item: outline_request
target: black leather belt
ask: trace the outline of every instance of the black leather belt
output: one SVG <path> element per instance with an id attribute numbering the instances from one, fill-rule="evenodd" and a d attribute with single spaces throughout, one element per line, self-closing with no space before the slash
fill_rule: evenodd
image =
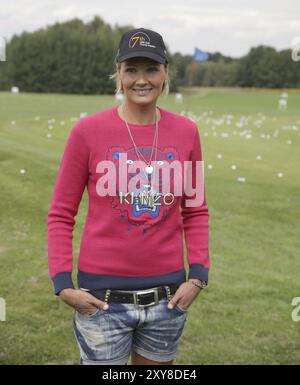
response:
<path id="1" fill-rule="evenodd" d="M 123 303 L 133 303 L 137 306 L 140 307 L 153 305 L 158 303 L 158 301 L 164 298 L 170 299 L 170 295 L 174 294 L 179 286 L 177 285 L 166 285 L 147 289 L 139 290 L 112 290 L 108 289 L 100 290 L 92 290 L 88 292 L 93 295 L 97 298 L 108 303 L 110 302 Z"/>

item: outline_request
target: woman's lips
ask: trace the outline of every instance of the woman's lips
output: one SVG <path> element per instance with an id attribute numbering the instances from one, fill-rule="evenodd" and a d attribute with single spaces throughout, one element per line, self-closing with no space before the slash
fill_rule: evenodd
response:
<path id="1" fill-rule="evenodd" d="M 138 94 L 138 95 L 143 96 L 149 93 L 152 89 L 152 88 L 150 89 L 134 89 L 132 90 Z"/>

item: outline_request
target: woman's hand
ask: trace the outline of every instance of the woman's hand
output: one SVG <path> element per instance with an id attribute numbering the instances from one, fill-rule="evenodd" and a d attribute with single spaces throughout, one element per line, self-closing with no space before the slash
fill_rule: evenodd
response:
<path id="1" fill-rule="evenodd" d="M 187 281 L 182 284 L 179 287 L 175 293 L 171 298 L 168 304 L 168 308 L 171 310 L 176 303 L 181 309 L 186 310 L 188 309 L 191 304 L 199 294 L 201 290 L 201 289 L 197 287 L 190 281 Z"/>
<path id="2" fill-rule="evenodd" d="M 82 314 L 93 315 L 99 308 L 106 310 L 108 309 L 109 305 L 93 296 L 87 292 L 83 291 L 79 289 L 74 289 L 68 288 L 62 290 L 59 295 L 62 300 L 67 304 Z"/>

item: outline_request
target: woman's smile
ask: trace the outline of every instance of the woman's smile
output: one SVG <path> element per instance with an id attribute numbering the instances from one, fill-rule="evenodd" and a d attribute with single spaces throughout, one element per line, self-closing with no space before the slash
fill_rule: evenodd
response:
<path id="1" fill-rule="evenodd" d="M 148 94 L 152 91 L 152 88 L 142 89 L 137 89 L 133 88 L 132 90 L 138 94 L 140 96 L 144 96 Z"/>

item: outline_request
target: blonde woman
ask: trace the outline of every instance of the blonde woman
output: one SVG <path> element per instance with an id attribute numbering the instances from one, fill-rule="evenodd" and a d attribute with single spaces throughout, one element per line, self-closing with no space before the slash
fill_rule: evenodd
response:
<path id="1" fill-rule="evenodd" d="M 55 294 L 74 309 L 74 333 L 79 347 L 81 364 L 127 364 L 130 356 L 132 364 L 173 364 L 191 304 L 207 284 L 209 267 L 208 236 L 208 211 L 205 196 L 199 204 L 190 206 L 186 204 L 189 197 L 185 194 L 175 195 L 172 189 L 162 192 L 162 178 L 158 168 L 166 168 L 173 162 L 198 161 L 202 159 L 199 133 L 196 125 L 192 120 L 159 107 L 157 101 L 160 95 L 168 93 L 169 81 L 169 64 L 165 45 L 161 35 L 149 29 L 140 28 L 123 33 L 116 58 L 116 73 L 112 77 L 117 81 L 117 90 L 125 95 L 122 104 L 80 119 L 71 131 L 63 155 L 48 215 L 48 239 L 49 271 L 55 287 Z M 81 242 L 78 266 L 78 290 L 74 287 L 72 279 L 72 233 L 78 209 L 85 187 L 88 191 L 89 206 Z M 183 232 L 186 242 L 189 273 L 186 279 L 183 250 Z M 126 176 L 129 185 L 137 176 L 140 181 L 124 191 L 120 175 Z M 137 164 L 139 172 L 134 173 L 132 167 Z"/>

